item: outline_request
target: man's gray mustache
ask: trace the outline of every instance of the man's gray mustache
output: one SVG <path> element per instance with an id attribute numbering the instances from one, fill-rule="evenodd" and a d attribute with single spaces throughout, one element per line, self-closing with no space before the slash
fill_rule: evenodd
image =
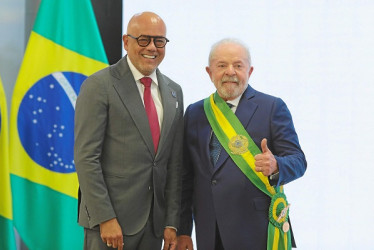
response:
<path id="1" fill-rule="evenodd" d="M 221 81 L 221 83 L 228 82 L 232 82 L 239 83 L 239 81 L 237 77 L 226 77 L 228 78 L 223 78 Z"/>

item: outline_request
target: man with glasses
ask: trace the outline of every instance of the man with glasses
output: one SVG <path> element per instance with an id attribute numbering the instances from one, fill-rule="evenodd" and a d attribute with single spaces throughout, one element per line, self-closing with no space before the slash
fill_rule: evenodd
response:
<path id="1" fill-rule="evenodd" d="M 128 54 L 115 64 L 90 76 L 83 84 L 76 103 L 75 130 L 75 162 L 79 180 L 81 193 L 79 201 L 79 224 L 84 227 L 85 234 L 84 249 L 105 249 L 109 248 L 151 250 L 160 250 L 164 239 L 164 249 L 176 249 L 176 232 L 178 225 L 181 187 L 180 176 L 183 130 L 183 99 L 181 87 L 158 70 L 158 66 L 165 56 L 165 46 L 169 41 L 166 37 L 166 27 L 164 21 L 152 11 L 134 15 L 130 20 L 127 29 L 127 34 L 123 35 L 124 47 Z"/>

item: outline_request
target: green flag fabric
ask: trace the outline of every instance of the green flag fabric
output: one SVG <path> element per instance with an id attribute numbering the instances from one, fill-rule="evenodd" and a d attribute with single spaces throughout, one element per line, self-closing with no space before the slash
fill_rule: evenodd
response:
<path id="1" fill-rule="evenodd" d="M 4 249 L 11 250 L 16 249 L 16 245 L 15 240 L 13 227 L 12 202 L 10 183 L 9 166 L 9 142 L 8 127 L 7 112 L 6 97 L 3 88 L 1 78 L 0 79 L 0 191 L 0 249 Z"/>
<path id="2" fill-rule="evenodd" d="M 10 122 L 10 163 L 11 183 L 13 198 L 13 222 L 21 238 L 30 250 L 57 249 L 83 249 L 83 230 L 77 223 L 77 202 L 78 182 L 73 159 L 73 151 L 74 137 L 73 133 L 75 102 L 82 83 L 88 76 L 109 65 L 108 63 L 90 0 L 42 0 L 38 12 L 34 26 L 30 36 L 15 86 L 12 99 Z"/>

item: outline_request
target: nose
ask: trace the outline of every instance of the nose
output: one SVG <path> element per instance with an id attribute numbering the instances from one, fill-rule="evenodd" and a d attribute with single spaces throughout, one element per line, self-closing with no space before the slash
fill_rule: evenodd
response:
<path id="1" fill-rule="evenodd" d="M 156 50 L 157 50 L 157 49 L 154 43 L 154 38 L 151 38 L 151 39 L 150 43 L 145 47 L 149 50 L 153 50 L 151 51 Z"/>
<path id="2" fill-rule="evenodd" d="M 227 68 L 225 73 L 230 76 L 237 74 L 236 73 L 233 65 L 229 65 Z"/>

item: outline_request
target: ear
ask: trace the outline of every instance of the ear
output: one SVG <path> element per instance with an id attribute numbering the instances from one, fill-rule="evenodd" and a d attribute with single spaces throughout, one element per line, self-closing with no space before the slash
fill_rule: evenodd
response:
<path id="1" fill-rule="evenodd" d="M 250 77 L 254 69 L 253 66 L 251 66 L 248 74 L 248 79 Z"/>
<path id="2" fill-rule="evenodd" d="M 205 70 L 206 68 L 206 71 L 210 77 L 211 78 L 212 78 L 211 75 L 212 73 L 209 67 L 210 66 L 206 66 Z"/>
<path id="3" fill-rule="evenodd" d="M 128 37 L 126 34 L 122 36 L 122 37 L 124 48 L 127 52 L 128 50 Z"/>

